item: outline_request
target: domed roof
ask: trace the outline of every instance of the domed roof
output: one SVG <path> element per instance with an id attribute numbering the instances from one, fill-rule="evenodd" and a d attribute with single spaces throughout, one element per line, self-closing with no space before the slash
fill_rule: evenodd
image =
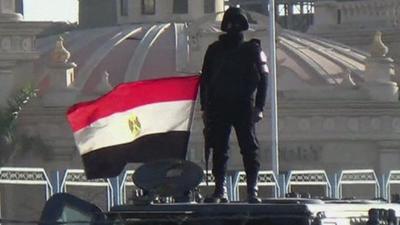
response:
<path id="1" fill-rule="evenodd" d="M 215 40 L 220 33 L 218 15 L 214 15 L 205 17 L 192 24 L 179 23 L 137 24 L 73 31 L 62 34 L 65 46 L 71 53 L 70 61 L 77 64 L 75 81 L 74 86 L 84 94 L 93 93 L 100 84 L 105 73 L 109 74 L 109 81 L 113 87 L 122 82 L 139 80 L 183 74 L 191 74 L 200 72 L 203 57 L 208 44 Z M 340 86 L 346 80 L 350 73 L 353 81 L 357 83 L 363 80 L 364 64 L 367 54 L 334 42 L 292 31 L 282 29 L 278 29 L 277 60 L 278 64 L 277 73 L 279 90 L 295 90 L 319 86 Z M 38 81 L 42 87 L 46 87 L 46 72 L 45 67 L 58 36 L 52 36 L 37 39 L 37 46 L 42 56 L 35 64 L 35 71 Z M 251 28 L 246 34 L 246 39 L 255 38 L 261 39 L 264 51 L 268 54 L 267 23 L 267 18 L 259 14 L 249 13 Z"/>

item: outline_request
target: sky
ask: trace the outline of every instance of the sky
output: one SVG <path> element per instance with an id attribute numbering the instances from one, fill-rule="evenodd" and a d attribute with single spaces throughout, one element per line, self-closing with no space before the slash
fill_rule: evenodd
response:
<path id="1" fill-rule="evenodd" d="M 78 0 L 24 0 L 24 19 L 27 21 L 61 21 L 78 22 Z"/>

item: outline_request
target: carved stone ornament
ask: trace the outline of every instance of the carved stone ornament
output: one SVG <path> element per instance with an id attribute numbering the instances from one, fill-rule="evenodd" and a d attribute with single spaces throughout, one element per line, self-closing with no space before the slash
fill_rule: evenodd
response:
<path id="1" fill-rule="evenodd" d="M 392 122 L 392 126 L 395 132 L 400 132 L 400 118 L 394 118 Z"/>
<path id="2" fill-rule="evenodd" d="M 382 32 L 378 31 L 377 31 L 374 36 L 373 42 L 371 48 L 370 53 L 372 57 L 384 57 L 387 55 L 388 51 L 388 47 L 383 43 L 382 38 Z"/>
<path id="3" fill-rule="evenodd" d="M 71 54 L 70 53 L 67 49 L 65 49 L 64 45 L 63 41 L 64 42 L 63 38 L 60 36 L 58 41 L 57 41 L 54 49 L 51 55 L 51 61 L 56 64 L 63 64 L 67 63 L 69 59 Z"/>
<path id="4" fill-rule="evenodd" d="M 10 50 L 12 47 L 12 43 L 10 42 L 12 42 L 10 37 L 3 37 L 1 40 L 1 48 L 4 50 Z"/>
<path id="5" fill-rule="evenodd" d="M 24 38 L 22 41 L 22 48 L 24 51 L 28 51 L 32 50 L 32 40 L 29 38 Z"/>
<path id="6" fill-rule="evenodd" d="M 103 75 L 100 82 L 99 83 L 96 88 L 96 92 L 103 94 L 108 92 L 112 90 L 113 88 L 109 80 L 110 74 L 109 75 L 108 71 L 104 71 Z"/>
<path id="7" fill-rule="evenodd" d="M 344 78 L 341 84 L 344 87 L 349 87 L 356 88 L 357 86 L 357 85 L 352 78 L 352 71 L 349 69 L 347 69 L 344 75 Z"/>
<path id="8" fill-rule="evenodd" d="M 326 118 L 325 120 L 324 118 L 323 124 L 322 126 L 324 130 L 334 130 L 335 128 L 335 120 L 332 118 Z"/>
<path id="9" fill-rule="evenodd" d="M 191 47 L 192 48 L 197 50 L 199 47 L 199 38 L 200 34 L 198 33 L 193 33 L 192 35 L 191 33 L 189 40 L 189 44 Z"/>
<path id="10" fill-rule="evenodd" d="M 377 130 L 381 129 L 381 125 L 382 127 L 381 123 L 382 123 L 380 119 L 378 118 L 372 118 L 370 122 L 370 125 L 373 130 Z"/>

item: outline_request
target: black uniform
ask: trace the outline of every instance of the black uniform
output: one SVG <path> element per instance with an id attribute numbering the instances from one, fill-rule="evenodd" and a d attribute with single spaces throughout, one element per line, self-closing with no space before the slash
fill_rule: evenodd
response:
<path id="1" fill-rule="evenodd" d="M 230 132 L 232 127 L 235 129 L 243 158 L 244 167 L 247 177 L 247 190 L 249 196 L 256 196 L 257 192 L 257 178 L 260 165 L 258 152 L 259 146 L 255 133 L 255 128 L 254 113 L 262 111 L 265 103 L 267 84 L 267 74 L 266 61 L 262 56 L 263 53 L 259 41 L 255 39 L 245 42 L 242 33 L 237 31 L 231 32 L 229 31 L 225 34 L 221 35 L 218 40 L 209 46 L 205 55 L 202 71 L 201 88 L 201 106 L 205 116 L 206 137 L 210 147 L 213 149 L 213 167 L 212 172 L 216 180 L 215 196 L 222 196 L 224 191 L 226 168 L 228 157 L 228 145 Z M 226 19 L 224 15 L 223 25 L 225 20 L 226 26 Z"/>

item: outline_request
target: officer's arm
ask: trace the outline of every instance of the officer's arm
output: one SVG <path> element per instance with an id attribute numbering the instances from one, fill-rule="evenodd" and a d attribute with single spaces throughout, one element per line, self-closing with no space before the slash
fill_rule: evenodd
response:
<path id="1" fill-rule="evenodd" d="M 259 73 L 259 77 L 260 79 L 258 84 L 255 102 L 255 106 L 262 111 L 265 104 L 267 92 L 267 88 L 268 80 L 267 75 L 268 77 L 269 72 L 267 64 L 267 58 L 265 54 L 262 50 L 260 46 L 258 48 L 257 58 L 256 63 L 257 61 L 257 69 Z"/>
<path id="2" fill-rule="evenodd" d="M 210 57 L 211 53 L 210 46 L 206 51 L 204 59 L 201 73 L 200 92 L 200 97 L 201 111 L 204 111 L 206 107 L 208 100 L 208 85 L 211 72 L 211 61 Z"/>

